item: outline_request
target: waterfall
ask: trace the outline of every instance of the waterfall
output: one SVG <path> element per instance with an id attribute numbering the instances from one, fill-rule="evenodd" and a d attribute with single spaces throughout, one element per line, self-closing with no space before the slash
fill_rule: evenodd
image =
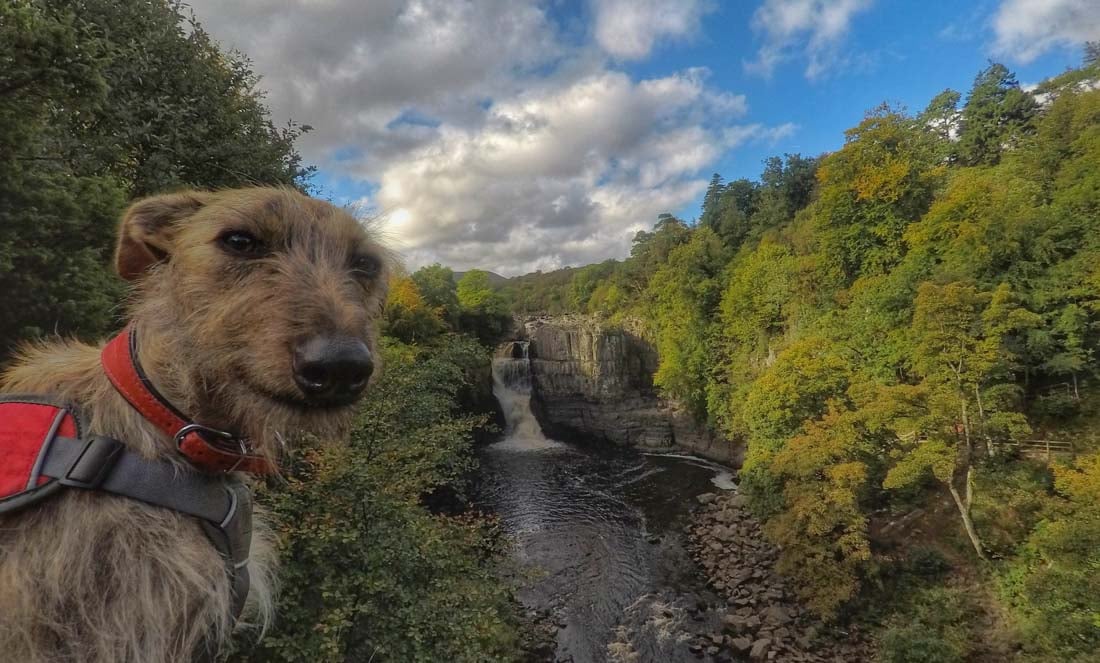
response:
<path id="1" fill-rule="evenodd" d="M 560 443 L 547 439 L 530 407 L 532 388 L 528 341 L 513 341 L 501 345 L 492 361 L 493 392 L 503 411 L 506 423 L 505 438 L 497 446 L 521 450 L 534 450 L 560 447 Z"/>

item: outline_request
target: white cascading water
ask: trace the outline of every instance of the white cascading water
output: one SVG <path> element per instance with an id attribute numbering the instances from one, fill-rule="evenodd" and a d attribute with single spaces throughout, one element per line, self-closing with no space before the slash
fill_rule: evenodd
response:
<path id="1" fill-rule="evenodd" d="M 562 447 L 561 443 L 546 438 L 530 407 L 532 388 L 528 350 L 530 345 L 525 341 L 515 341 L 503 344 L 492 361 L 493 392 L 503 411 L 506 423 L 505 437 L 495 447 L 518 450 L 538 450 Z"/>

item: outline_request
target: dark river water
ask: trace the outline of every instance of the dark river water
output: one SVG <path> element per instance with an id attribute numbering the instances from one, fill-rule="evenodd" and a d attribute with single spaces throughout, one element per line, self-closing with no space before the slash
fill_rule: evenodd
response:
<path id="1" fill-rule="evenodd" d="M 518 596 L 527 608 L 546 615 L 556 626 L 556 660 L 583 663 L 591 661 L 697 661 L 688 651 L 688 631 L 701 629 L 696 606 L 707 598 L 682 544 L 682 529 L 698 494 L 734 488 L 728 469 L 688 456 L 643 454 L 633 450 L 593 448 L 545 438 L 530 411 L 526 359 L 495 359 L 494 364 L 495 392 L 506 414 L 508 429 L 503 440 L 481 450 L 482 478 L 478 501 L 483 509 L 497 514 L 513 540 L 512 566 L 522 588 Z"/>

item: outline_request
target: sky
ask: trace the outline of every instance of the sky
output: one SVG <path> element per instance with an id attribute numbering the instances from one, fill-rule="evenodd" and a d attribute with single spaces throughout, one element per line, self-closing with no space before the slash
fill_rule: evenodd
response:
<path id="1" fill-rule="evenodd" d="M 240 50 L 252 60 L 275 123 L 297 122 L 314 128 L 299 140 L 300 152 L 318 171 L 313 183 L 320 196 L 377 218 L 385 240 L 412 269 L 438 261 L 458 270 L 481 267 L 508 276 L 624 257 L 637 230 L 650 228 L 662 211 L 695 220 L 710 176 L 758 178 L 765 157 L 790 153 L 817 155 L 843 146 L 845 130 L 856 125 L 869 110 L 885 102 L 917 112 L 946 87 L 966 93 L 976 74 L 993 60 L 1008 64 L 1022 84 L 1033 84 L 1080 63 L 1085 41 L 1100 40 L 1100 0 L 979 0 L 973 1 L 819 0 L 189 0 L 198 21 L 223 47 Z"/>

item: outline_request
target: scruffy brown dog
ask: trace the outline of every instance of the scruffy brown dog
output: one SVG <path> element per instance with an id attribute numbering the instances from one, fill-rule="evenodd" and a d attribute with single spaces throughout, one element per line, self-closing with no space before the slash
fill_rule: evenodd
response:
<path id="1" fill-rule="evenodd" d="M 212 193 L 192 192 L 155 197 L 134 203 L 122 220 L 117 255 L 118 272 L 137 286 L 129 309 L 142 368 L 156 390 L 194 422 L 233 432 L 272 459 L 294 434 L 305 432 L 328 438 L 344 438 L 352 422 L 354 405 L 374 370 L 376 325 L 385 296 L 388 258 L 363 225 L 344 211 L 289 190 L 256 188 Z M 194 517 L 93 490 L 67 489 L 24 510 L 0 516 L 0 659 L 22 663 L 93 662 L 178 663 L 223 648 L 233 627 L 230 583 L 223 560 Z M 94 433 L 115 438 L 147 458 L 168 458 L 186 466 L 172 439 L 140 415 L 111 384 L 101 364 L 101 347 L 57 340 L 26 349 L 0 379 L 0 393 L 50 394 L 79 406 Z M 258 525 L 251 552 L 252 583 L 246 615 L 252 623 L 266 623 L 271 607 L 271 552 Z"/>

